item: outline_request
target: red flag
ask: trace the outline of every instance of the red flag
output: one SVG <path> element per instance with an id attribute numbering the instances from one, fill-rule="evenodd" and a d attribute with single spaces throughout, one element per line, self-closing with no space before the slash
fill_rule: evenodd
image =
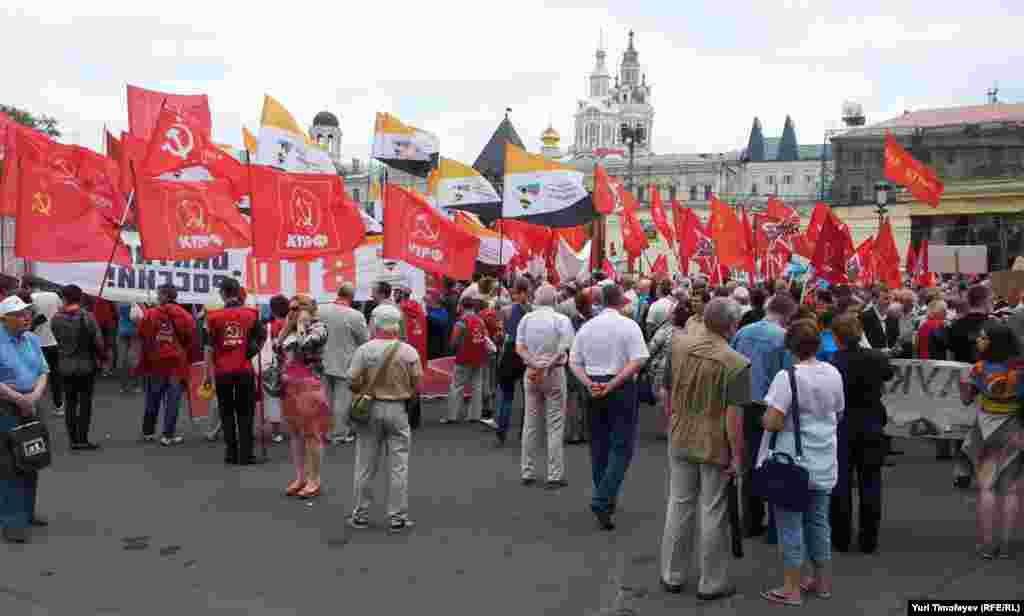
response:
<path id="1" fill-rule="evenodd" d="M 743 269 L 749 272 L 754 271 L 753 256 L 747 249 L 744 230 L 734 211 L 713 196 L 711 202 L 711 235 L 715 246 L 718 262 L 724 267 Z"/>
<path id="2" fill-rule="evenodd" d="M 614 267 L 609 260 L 605 258 L 602 265 L 602 269 L 606 276 L 613 281 L 618 282 L 619 277 L 617 272 Z"/>
<path id="3" fill-rule="evenodd" d="M 874 280 L 873 266 L 874 256 L 873 258 L 874 239 L 870 236 L 859 245 L 854 253 L 847 262 L 847 277 L 851 283 L 859 283 L 863 285 L 871 284 Z"/>
<path id="4" fill-rule="evenodd" d="M 383 258 L 402 260 L 425 271 L 445 275 L 452 279 L 463 280 L 471 278 L 479 250 L 480 239 L 464 230 L 438 212 L 423 198 L 388 182 L 385 187 Z"/>
<path id="5" fill-rule="evenodd" d="M 713 257 L 715 253 L 713 241 L 706 227 L 699 219 L 693 211 L 687 208 L 684 215 L 684 234 L 680 253 L 687 258 L 708 258 Z"/>
<path id="6" fill-rule="evenodd" d="M 641 254 L 649 245 L 646 235 L 636 215 L 636 201 L 634 196 L 628 192 L 620 185 L 618 190 L 623 206 L 620 216 L 620 224 L 624 249 L 629 255 L 636 256 Z"/>
<path id="7" fill-rule="evenodd" d="M 778 242 L 767 254 L 762 266 L 762 274 L 766 279 L 780 277 L 784 274 L 786 266 L 790 261 L 792 257 L 792 253 L 784 242 Z"/>
<path id="8" fill-rule="evenodd" d="M 562 228 L 553 229 L 574 251 L 578 251 L 582 249 L 586 243 L 587 237 L 584 227 L 582 225 L 574 227 Z"/>
<path id="9" fill-rule="evenodd" d="M 891 134 L 887 133 L 885 139 L 885 155 L 884 174 L 886 178 L 895 183 L 906 187 L 915 198 L 928 204 L 934 208 L 938 207 L 944 188 L 944 184 L 930 167 L 913 158 L 903 147 L 899 145 Z"/>
<path id="10" fill-rule="evenodd" d="M 885 218 L 880 225 L 873 253 L 875 258 L 874 267 L 876 278 L 892 289 L 898 289 L 902 286 L 902 282 L 899 270 L 899 256 L 895 243 L 889 219 Z"/>
<path id="11" fill-rule="evenodd" d="M 750 277 L 750 282 L 754 281 L 756 274 L 756 266 L 755 262 L 756 256 L 753 232 L 745 208 L 741 210 L 741 226 L 743 230 L 743 235 L 745 243 L 745 250 L 748 257 L 746 270 Z"/>
<path id="12" fill-rule="evenodd" d="M 202 165 L 208 169 L 212 176 L 226 180 L 230 183 L 233 197 L 237 201 L 251 192 L 248 170 L 246 166 L 233 156 L 208 141 L 205 146 L 202 153 Z"/>
<path id="13" fill-rule="evenodd" d="M 594 208 L 599 214 L 612 214 L 621 204 L 618 192 L 618 184 L 612 181 L 607 174 L 606 170 L 598 163 L 594 168 L 594 188 L 592 197 Z"/>
<path id="14" fill-rule="evenodd" d="M 400 305 L 405 326 L 406 342 L 415 348 L 419 353 L 422 366 L 426 370 L 428 360 L 426 315 L 421 305 L 414 300 L 406 299 Z"/>
<path id="15" fill-rule="evenodd" d="M 918 251 L 916 262 L 917 262 L 916 272 L 916 285 L 925 287 L 932 287 L 936 286 L 935 276 L 930 271 L 928 253 L 929 245 L 929 241 L 926 237 L 922 241 Z"/>
<path id="16" fill-rule="evenodd" d="M 676 245 L 678 258 L 680 269 L 683 275 L 689 275 L 689 258 L 692 254 L 686 252 L 687 240 L 687 234 L 693 223 L 690 221 L 690 217 L 696 218 L 692 211 L 688 208 L 684 208 L 678 201 L 673 199 L 671 203 L 675 236 L 677 241 Z"/>
<path id="17" fill-rule="evenodd" d="M 545 256 L 552 244 L 553 230 L 549 227 L 528 223 L 512 219 L 501 219 L 496 225 L 495 230 L 509 239 L 517 246 L 517 256 L 522 255 L 527 263 L 533 256 Z"/>
<path id="18" fill-rule="evenodd" d="M 661 200 L 660 191 L 657 186 L 652 184 L 649 188 L 652 194 L 651 209 L 651 216 L 656 227 L 669 245 L 672 250 L 674 250 L 675 238 L 672 228 L 669 224 L 667 219 L 667 215 Z"/>
<path id="19" fill-rule="evenodd" d="M 193 166 L 203 165 L 203 154 L 209 143 L 209 132 L 202 128 L 200 118 L 187 110 L 176 110 L 164 105 L 158 118 L 156 128 L 149 143 L 146 159 L 141 169 L 136 169 L 137 173 L 151 177 Z"/>
<path id="20" fill-rule="evenodd" d="M 847 282 L 847 265 L 852 252 L 847 250 L 847 243 L 835 217 L 830 215 L 826 219 L 819 232 L 814 255 L 810 262 L 815 268 L 816 277 L 826 280 L 831 284 L 839 284 Z"/>
<path id="21" fill-rule="evenodd" d="M 89 196 L 90 202 L 106 217 L 112 222 L 120 226 L 123 221 L 127 223 L 134 221 L 131 216 L 125 217 L 127 205 L 125 197 L 119 186 L 119 165 L 115 160 L 84 148 L 78 148 L 77 174 L 83 188 Z"/>
<path id="22" fill-rule="evenodd" d="M 55 170 L 47 165 L 21 159 L 19 163 L 19 194 L 15 246 L 15 255 L 25 259 L 53 262 L 106 262 L 114 252 L 115 241 L 120 247 L 114 259 L 120 262 L 131 260 L 127 249 L 120 241 L 118 227 L 100 212 L 92 202 L 91 196 L 78 179 Z"/>
<path id="23" fill-rule="evenodd" d="M 136 200 L 143 255 L 146 260 L 162 260 L 175 261 L 207 258 L 223 254 L 226 249 L 249 247 L 253 241 L 249 222 L 239 212 L 228 183 L 223 180 L 212 182 L 174 182 L 140 177 Z"/>
<path id="24" fill-rule="evenodd" d="M 211 134 L 212 123 L 208 100 L 206 94 L 194 95 L 182 95 L 165 93 L 127 85 L 127 99 L 129 126 L 130 134 L 147 142 L 153 137 L 161 111 L 165 105 L 175 110 L 184 110 L 195 116 L 206 134 Z"/>
<path id="25" fill-rule="evenodd" d="M 286 173 L 264 166 L 251 166 L 252 190 L 251 208 L 253 224 L 253 257 L 258 258 L 308 260 L 353 250 L 365 239 L 365 228 L 359 211 L 346 197 L 341 177 L 336 175 Z"/>
<path id="26" fill-rule="evenodd" d="M 651 273 L 657 278 L 667 279 L 669 276 L 668 263 L 667 258 L 664 254 L 660 254 L 657 258 L 652 266 Z"/>
<path id="27" fill-rule="evenodd" d="M 908 241 L 905 264 L 905 270 L 908 275 L 912 276 L 916 274 L 917 268 L 917 257 L 913 248 L 912 241 Z"/>
<path id="28" fill-rule="evenodd" d="M 813 258 L 816 247 L 816 242 L 822 226 L 831 213 L 830 209 L 820 202 L 816 204 L 807 228 L 800 238 L 795 238 L 794 245 L 795 251 L 802 256 L 809 259 Z"/>
<path id="29" fill-rule="evenodd" d="M 148 145 L 146 141 L 126 132 L 122 132 L 121 141 L 121 156 L 119 160 L 120 172 L 120 190 L 126 195 L 135 190 L 135 176 L 141 175 L 142 166 L 147 156 Z"/>

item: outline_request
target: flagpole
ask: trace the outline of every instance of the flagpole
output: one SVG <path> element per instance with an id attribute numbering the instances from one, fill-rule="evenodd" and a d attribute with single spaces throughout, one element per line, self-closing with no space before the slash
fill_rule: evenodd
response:
<path id="1" fill-rule="evenodd" d="M 119 225 L 117 235 L 110 256 L 106 265 L 101 283 L 96 296 L 98 298 L 102 298 L 103 293 L 109 279 L 109 275 L 116 252 L 122 241 L 121 235 L 129 213 L 135 201 L 135 191 L 133 190 L 129 197 Z M 134 179 L 135 177 L 133 161 L 129 161 L 130 168 Z"/>

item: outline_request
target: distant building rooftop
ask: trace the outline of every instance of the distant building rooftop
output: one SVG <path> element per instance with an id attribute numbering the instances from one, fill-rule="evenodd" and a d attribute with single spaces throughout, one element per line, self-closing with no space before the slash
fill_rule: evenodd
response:
<path id="1" fill-rule="evenodd" d="M 898 134 L 907 132 L 915 129 L 953 127 L 966 125 L 995 124 L 1009 123 L 1024 126 L 1024 104 L 995 103 L 991 104 L 931 109 L 905 113 L 899 116 L 861 128 L 855 128 L 845 131 L 840 137 L 853 137 L 874 135 L 888 131 Z"/>

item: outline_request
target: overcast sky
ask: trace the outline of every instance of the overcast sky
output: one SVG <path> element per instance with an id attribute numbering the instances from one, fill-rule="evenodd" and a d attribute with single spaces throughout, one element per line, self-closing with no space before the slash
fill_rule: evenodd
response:
<path id="1" fill-rule="evenodd" d="M 760 116 L 767 136 L 779 136 L 786 114 L 793 115 L 800 143 L 821 143 L 824 129 L 837 123 L 845 99 L 861 102 L 871 123 L 911 109 L 984 103 L 986 90 L 998 81 L 1003 102 L 1024 102 L 1024 43 L 1024 1 L 963 0 L 830 2 L 815 0 L 652 1 L 616 2 L 612 8 L 583 2 L 404 1 L 309 3 L 275 3 L 275 10 L 259 10 L 260 3 L 198 2 L 6 1 L 0 11 L 0 53 L 4 59 L 0 102 L 58 117 L 69 140 L 100 149 L 103 124 L 118 131 L 127 127 L 125 84 L 210 96 L 216 141 L 241 146 L 240 126 L 257 130 L 263 93 L 277 97 L 306 128 L 315 113 L 326 108 L 341 117 L 345 158 L 368 156 L 375 111 L 390 111 L 406 122 L 439 134 L 444 155 L 472 163 L 508 107 L 527 148 L 539 150 L 539 134 L 551 122 L 569 146 L 576 99 L 582 97 L 601 31 L 614 71 L 632 27 L 655 107 L 654 148 L 658 153 L 719 151 L 744 146 L 753 116 Z"/>

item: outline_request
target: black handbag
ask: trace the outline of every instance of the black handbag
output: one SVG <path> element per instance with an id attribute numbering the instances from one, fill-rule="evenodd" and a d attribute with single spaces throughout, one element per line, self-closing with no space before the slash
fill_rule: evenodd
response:
<path id="1" fill-rule="evenodd" d="M 32 418 L 19 425 L 6 434 L 15 470 L 18 474 L 32 474 L 48 467 L 52 462 L 52 456 L 50 442 L 50 435 L 45 424 L 37 419 Z"/>
<path id="2" fill-rule="evenodd" d="M 416 430 L 420 427 L 422 419 L 422 407 L 419 395 L 415 395 L 406 401 L 406 411 L 408 416 L 408 420 L 411 430 Z"/>
<path id="3" fill-rule="evenodd" d="M 803 457 L 801 437 L 799 400 L 794 368 L 787 369 L 792 393 L 792 402 L 790 412 L 793 418 L 796 458 L 784 452 L 775 452 L 779 432 L 773 433 L 770 440 L 766 460 L 752 472 L 752 490 L 755 495 L 774 505 L 790 511 L 801 512 L 807 511 L 810 500 L 810 480 L 808 470 L 800 465 Z"/>

